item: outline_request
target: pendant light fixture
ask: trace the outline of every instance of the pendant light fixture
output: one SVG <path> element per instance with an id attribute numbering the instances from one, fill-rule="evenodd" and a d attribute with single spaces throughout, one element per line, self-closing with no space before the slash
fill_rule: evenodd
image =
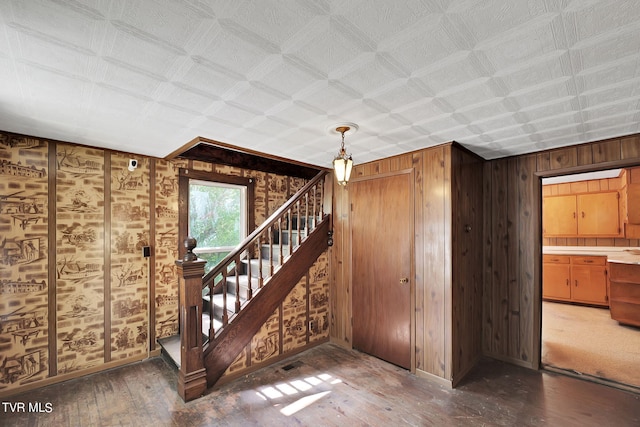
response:
<path id="1" fill-rule="evenodd" d="M 353 133 L 358 129 L 357 125 L 349 123 L 344 123 L 332 128 L 334 132 L 341 134 L 341 147 L 338 154 L 333 161 L 333 167 L 338 184 L 344 186 L 348 183 L 353 165 L 353 161 L 351 155 L 346 153 L 344 142 L 345 133 Z"/>

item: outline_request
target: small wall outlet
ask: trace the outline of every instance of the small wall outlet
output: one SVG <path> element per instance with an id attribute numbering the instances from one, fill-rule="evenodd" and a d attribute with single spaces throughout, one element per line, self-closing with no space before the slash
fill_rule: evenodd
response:
<path id="1" fill-rule="evenodd" d="M 314 329 L 314 325 L 315 327 L 314 321 L 309 321 L 309 331 L 313 331 Z"/>
<path id="2" fill-rule="evenodd" d="M 142 253 L 144 258 L 150 257 L 151 253 L 150 248 L 150 246 L 144 246 L 142 249 Z"/>

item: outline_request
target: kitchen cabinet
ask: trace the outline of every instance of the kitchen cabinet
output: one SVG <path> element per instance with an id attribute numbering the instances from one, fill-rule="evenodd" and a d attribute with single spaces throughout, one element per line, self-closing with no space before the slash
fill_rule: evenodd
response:
<path id="1" fill-rule="evenodd" d="M 543 298 L 547 300 L 567 301 L 592 305 L 608 306 L 607 272 L 606 257 L 597 256 L 543 255 Z"/>
<path id="2" fill-rule="evenodd" d="M 611 318 L 623 324 L 632 325 L 640 327 L 640 264 L 631 264 L 612 262 L 608 264 L 611 272 L 611 289 L 610 308 Z"/>
<path id="3" fill-rule="evenodd" d="M 626 191 L 625 189 L 626 197 L 625 228 L 625 237 L 628 239 L 640 239 L 640 167 L 626 169 Z"/>
<path id="4" fill-rule="evenodd" d="M 543 274 L 543 298 L 547 299 L 571 301 L 571 288 L 570 283 L 571 279 L 570 270 L 570 260 L 569 256 L 550 256 L 544 255 Z"/>
<path id="5" fill-rule="evenodd" d="M 602 192 L 576 195 L 577 205 L 577 231 L 579 236 L 619 236 L 622 232 L 619 222 L 619 194 L 616 190 L 612 192 Z"/>
<path id="6" fill-rule="evenodd" d="M 543 237 L 619 237 L 623 234 L 620 224 L 619 197 L 618 191 L 604 191 L 591 193 L 554 196 L 546 196 L 543 200 Z"/>
<path id="7" fill-rule="evenodd" d="M 575 236 L 577 232 L 576 203 L 576 195 L 565 195 L 563 196 L 553 196 L 545 197 L 543 201 L 543 215 L 544 233 L 545 237 L 550 236 Z"/>

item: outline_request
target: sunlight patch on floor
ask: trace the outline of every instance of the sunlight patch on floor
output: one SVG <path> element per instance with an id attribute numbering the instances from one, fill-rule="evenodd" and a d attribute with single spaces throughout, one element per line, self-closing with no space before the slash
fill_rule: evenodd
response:
<path id="1" fill-rule="evenodd" d="M 331 393 L 331 390 L 326 390 L 327 385 L 334 385 L 342 383 L 342 380 L 334 377 L 326 373 L 318 375 L 262 387 L 256 390 L 256 395 L 261 399 L 265 401 L 272 401 L 274 407 L 279 407 L 285 405 L 280 411 L 284 416 L 290 416 L 303 409 Z M 284 400 L 291 396 L 301 395 L 305 394 L 296 400 L 289 403 Z"/>
<path id="2" fill-rule="evenodd" d="M 281 413 L 286 416 L 290 416 L 310 405 L 330 393 L 330 391 L 326 391 L 310 395 L 305 396 L 290 404 L 280 410 Z"/>

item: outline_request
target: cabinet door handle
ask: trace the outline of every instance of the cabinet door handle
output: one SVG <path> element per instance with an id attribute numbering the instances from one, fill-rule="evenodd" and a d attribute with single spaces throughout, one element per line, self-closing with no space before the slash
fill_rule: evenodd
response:
<path id="1" fill-rule="evenodd" d="M 595 261 L 591 260 L 584 260 L 585 263 L 592 263 Z"/>
<path id="2" fill-rule="evenodd" d="M 570 286 L 570 280 L 568 279 L 566 279 L 566 285 L 569 286 Z"/>
<path id="3" fill-rule="evenodd" d="M 582 218 L 585 218 L 585 213 L 584 210 L 581 214 Z"/>
<path id="4" fill-rule="evenodd" d="M 575 286 L 578 287 L 578 280 L 575 280 Z"/>
<path id="5" fill-rule="evenodd" d="M 576 212 L 573 212 L 573 217 L 575 220 L 576 216 Z"/>

